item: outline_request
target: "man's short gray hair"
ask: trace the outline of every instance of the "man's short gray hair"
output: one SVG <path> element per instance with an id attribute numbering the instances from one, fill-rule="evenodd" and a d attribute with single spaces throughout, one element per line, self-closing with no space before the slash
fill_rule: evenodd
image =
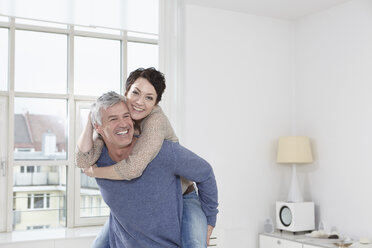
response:
<path id="1" fill-rule="evenodd" d="M 91 106 L 91 117 L 92 125 L 94 126 L 95 124 L 102 125 L 102 118 L 101 109 L 105 110 L 110 107 L 118 103 L 122 102 L 126 103 L 126 101 L 125 97 L 113 91 L 112 91 L 105 93 L 97 99 L 95 103 Z"/>

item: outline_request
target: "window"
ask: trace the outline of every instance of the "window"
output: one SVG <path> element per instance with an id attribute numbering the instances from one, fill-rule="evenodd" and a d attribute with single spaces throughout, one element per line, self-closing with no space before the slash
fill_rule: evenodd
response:
<path id="1" fill-rule="evenodd" d="M 128 42 L 128 63 L 127 68 L 128 72 L 130 72 L 140 67 L 146 68 L 149 67 L 156 67 L 159 55 L 158 54 L 158 50 L 157 45 L 152 44 L 148 44 L 133 42 Z"/>
<path id="2" fill-rule="evenodd" d="M 27 202 L 28 209 L 35 209 L 46 208 L 50 208 L 50 194 L 28 194 L 28 204 Z"/>
<path id="3" fill-rule="evenodd" d="M 98 96 L 105 92 L 112 90 L 120 93 L 121 63 L 121 59 L 120 55 L 121 51 L 121 42 L 118 40 L 103 39 L 82 37 L 75 37 L 75 58 L 74 63 L 75 67 L 74 72 L 75 70 L 75 92 L 79 95 L 91 95 Z"/>
<path id="4" fill-rule="evenodd" d="M 16 97 L 14 107 L 14 159 L 19 160 L 67 160 L 67 155 L 67 101 L 63 99 L 28 98 L 24 97 Z"/>
<path id="5" fill-rule="evenodd" d="M 128 71 L 141 67 L 158 67 L 158 36 L 153 34 L 149 38 L 132 33 L 129 37 L 125 31 L 120 30 L 97 28 L 92 29 L 69 25 L 48 23 L 23 19 L 9 18 L 9 23 L 0 21 L 0 120 L 1 128 L 0 155 L 11 154 L 7 159 L 13 184 L 8 184 L 0 177 L 0 197 L 7 202 L 12 201 L 13 209 L 0 207 L 0 213 L 9 216 L 0 220 L 0 231 L 23 230 L 66 227 L 68 222 L 72 226 L 98 225 L 105 222 L 110 210 L 102 199 L 95 180 L 86 176 L 74 164 L 76 140 L 85 125 L 90 106 L 97 97 L 103 93 L 112 90 L 123 93 L 122 82 L 128 76 Z M 13 223 L 5 223 L 5 219 L 11 219 Z M 74 202 L 68 206 L 66 202 Z"/>
<path id="6" fill-rule="evenodd" d="M 85 218 L 90 217 L 97 217 L 108 216 L 110 212 L 108 207 L 102 199 L 100 195 L 99 189 L 95 179 L 87 176 L 83 173 L 79 172 L 80 174 L 80 206 L 78 206 L 80 214 L 80 216 Z M 79 136 L 81 132 L 86 124 L 89 112 L 89 107 L 90 105 L 80 101 L 77 105 L 77 110 L 76 110 L 78 118 L 77 121 L 77 127 Z"/>
<path id="7" fill-rule="evenodd" d="M 53 228 L 62 227 L 66 226 L 66 166 L 35 166 L 30 165 L 26 166 L 15 166 L 13 172 L 14 177 L 13 190 L 13 230 L 23 230 L 30 226 L 37 224 L 44 225 Z"/>
<path id="8" fill-rule="evenodd" d="M 16 30 L 15 37 L 15 66 L 16 70 L 15 79 L 15 90 L 22 92 L 58 93 L 67 93 L 67 35 L 63 34 L 58 34 L 52 33 Z"/>
<path id="9" fill-rule="evenodd" d="M 63 223 L 66 221 L 66 197 L 67 196 L 63 195 L 58 199 L 59 201 L 59 218 L 62 224 Z"/>

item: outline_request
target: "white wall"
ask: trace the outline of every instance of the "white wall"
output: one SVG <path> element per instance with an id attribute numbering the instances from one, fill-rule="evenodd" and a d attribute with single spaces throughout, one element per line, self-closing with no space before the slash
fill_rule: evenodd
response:
<path id="1" fill-rule="evenodd" d="M 319 218 L 325 221 L 329 227 L 336 226 L 341 234 L 357 238 L 365 236 L 372 238 L 372 134 L 372 0 L 355 0 L 298 21 L 296 27 L 296 129 L 297 133 L 309 135 L 313 139 L 316 156 L 316 163 L 303 169 L 307 176 L 302 176 L 307 197 L 311 197 L 318 206 L 317 211 Z"/>
<path id="2" fill-rule="evenodd" d="M 283 192 L 287 192 L 288 185 L 282 180 L 291 169 L 275 164 L 276 138 L 291 133 L 291 96 L 293 64 L 293 27 L 291 22 L 190 5 L 186 5 L 184 10 L 183 45 L 182 51 L 184 58 L 182 66 L 182 108 L 179 115 L 182 119 L 182 128 L 177 130 L 181 143 L 203 157 L 213 165 L 219 189 L 220 214 L 218 215 L 219 243 L 222 247 L 257 247 L 257 233 L 262 230 L 264 220 L 269 217 L 274 218 L 274 203 Z"/>

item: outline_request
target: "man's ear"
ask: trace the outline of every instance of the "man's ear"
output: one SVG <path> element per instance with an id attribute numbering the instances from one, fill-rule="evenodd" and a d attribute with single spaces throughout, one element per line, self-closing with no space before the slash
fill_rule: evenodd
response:
<path id="1" fill-rule="evenodd" d="M 102 136 L 103 134 L 102 126 L 98 125 L 99 124 L 94 124 L 95 131 Z"/>

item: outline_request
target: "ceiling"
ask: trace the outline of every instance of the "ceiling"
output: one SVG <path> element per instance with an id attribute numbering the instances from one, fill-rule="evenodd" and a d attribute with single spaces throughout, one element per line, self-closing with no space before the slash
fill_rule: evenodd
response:
<path id="1" fill-rule="evenodd" d="M 228 10 L 242 12 L 250 14 L 272 17 L 293 20 L 315 13 L 334 6 L 340 4 L 350 1 L 351 0 L 185 0 L 185 3 L 188 3 L 203 6 Z"/>

